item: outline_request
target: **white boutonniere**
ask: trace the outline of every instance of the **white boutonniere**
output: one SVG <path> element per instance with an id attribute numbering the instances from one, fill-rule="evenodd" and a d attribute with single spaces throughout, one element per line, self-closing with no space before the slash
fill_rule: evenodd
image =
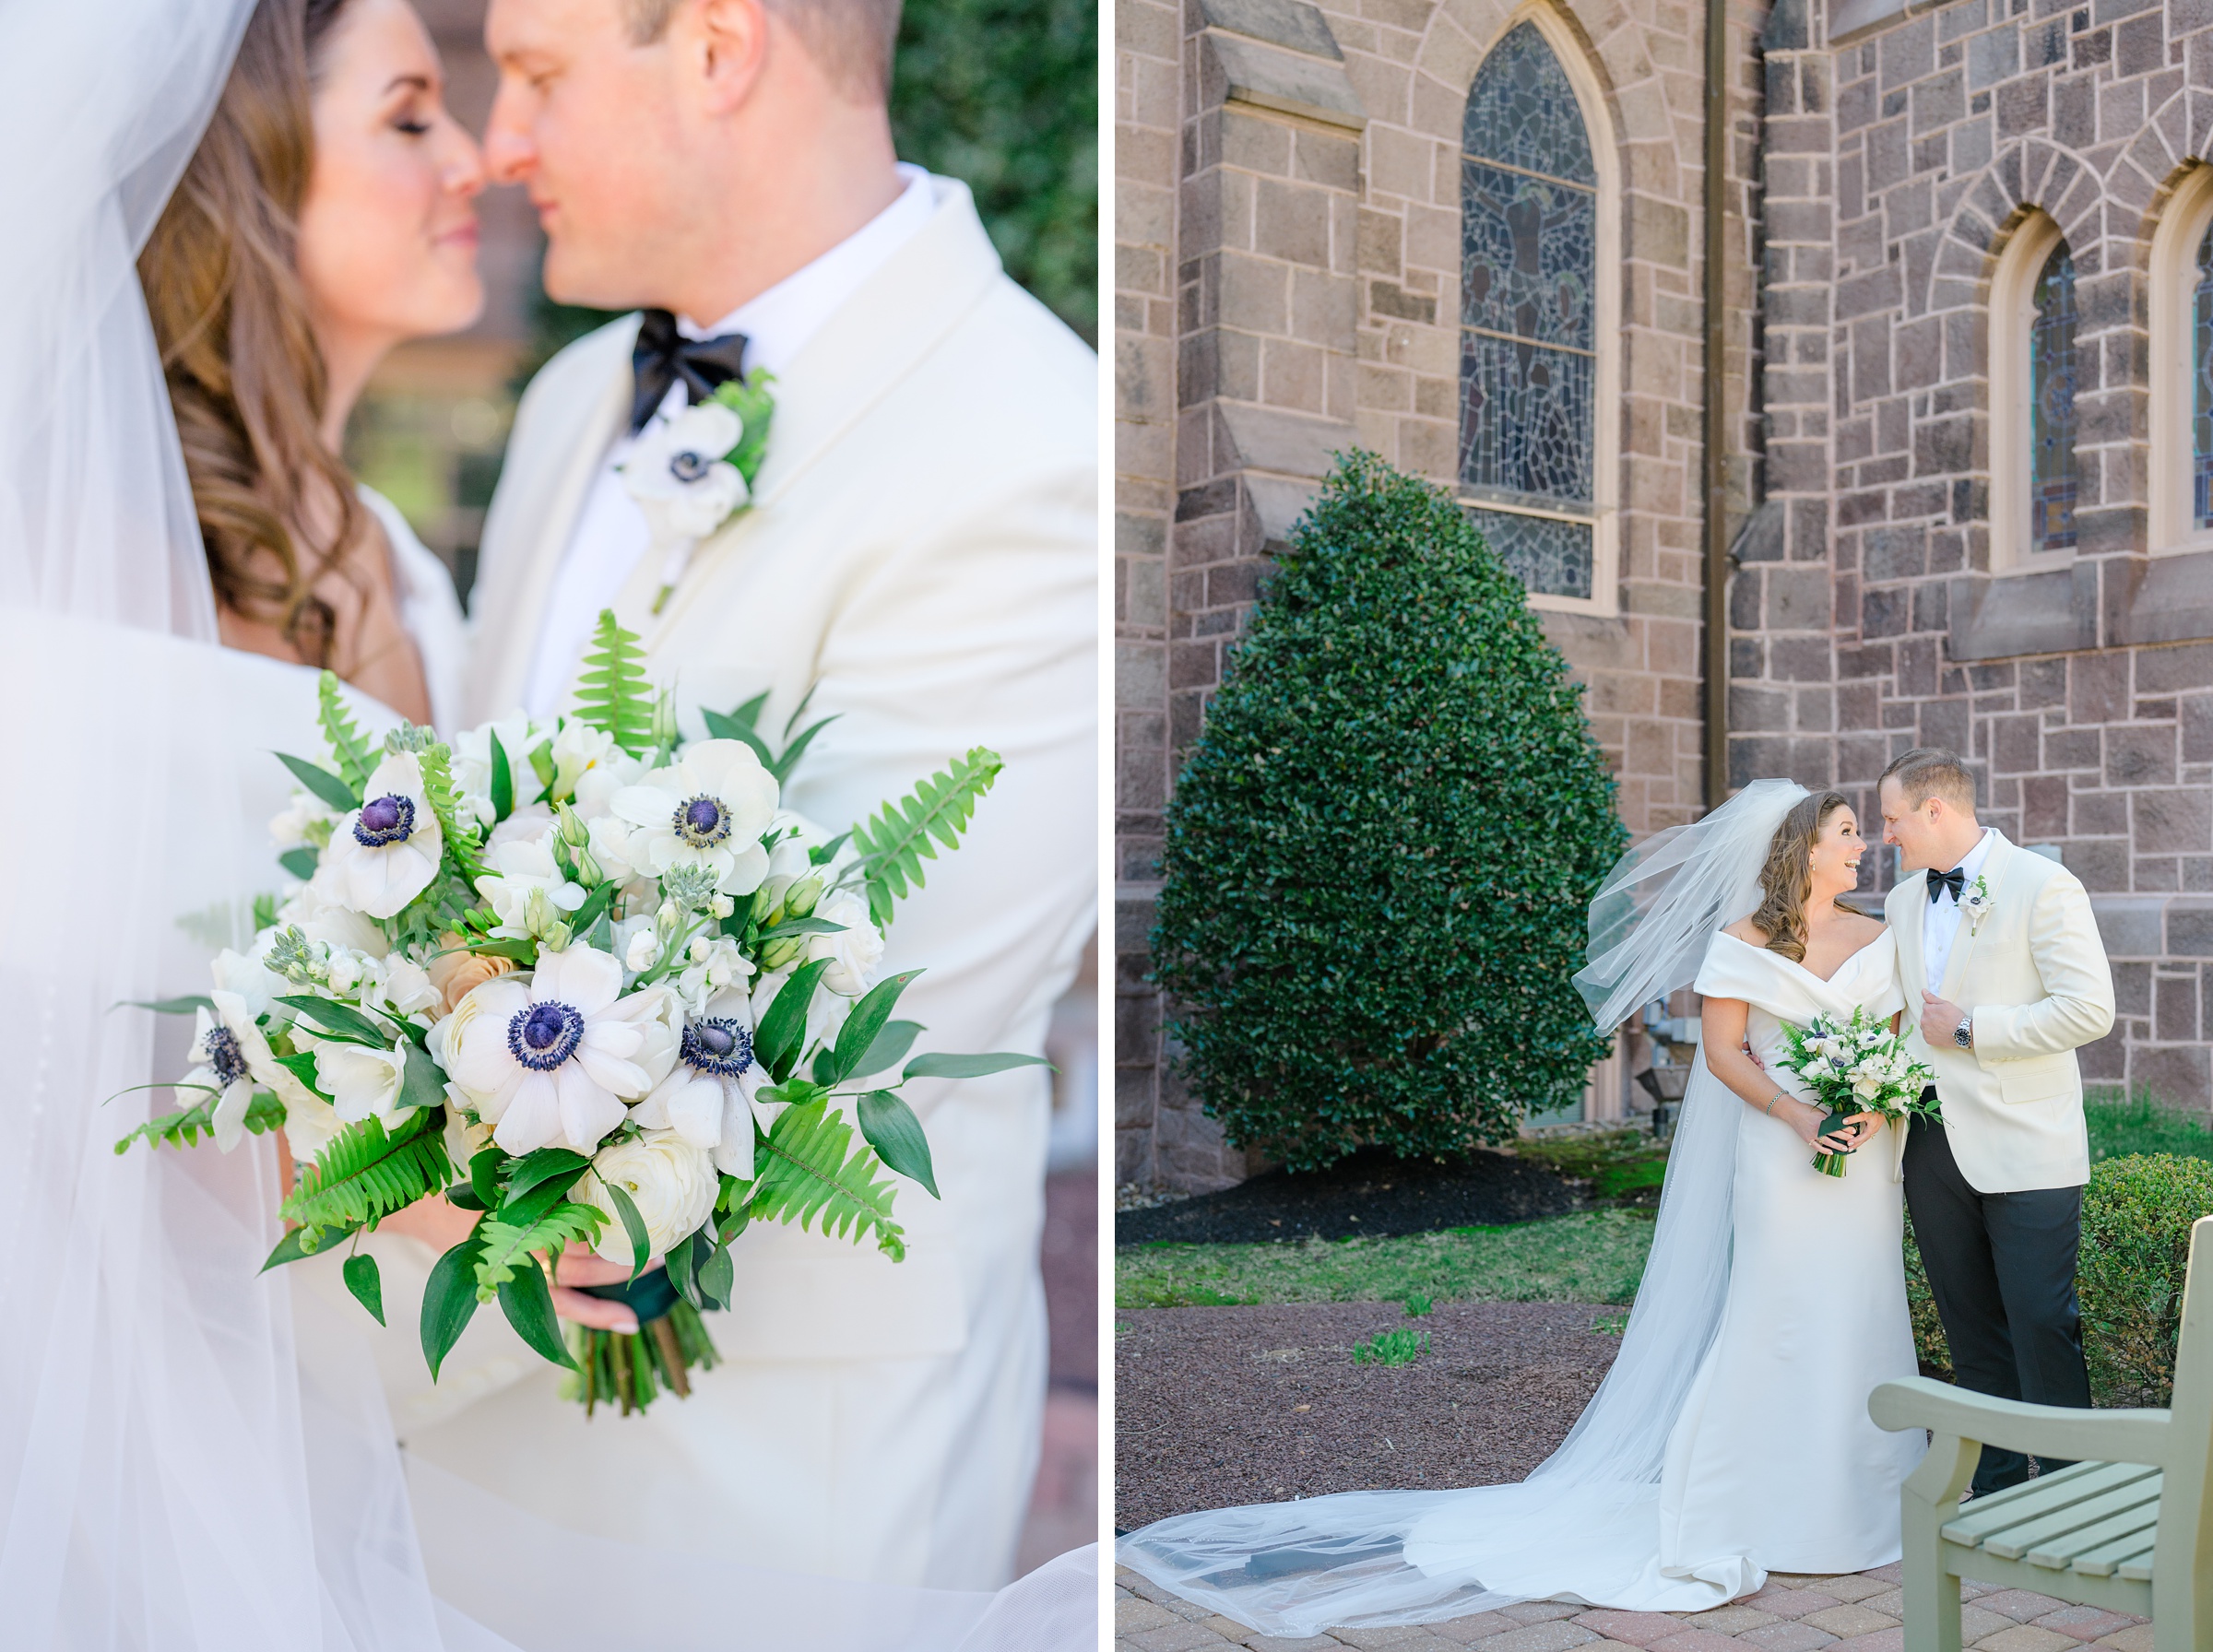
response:
<path id="1" fill-rule="evenodd" d="M 1991 898 L 1986 878 L 1979 874 L 1967 890 L 1961 903 L 1968 915 L 1970 937 L 1978 933 L 1980 925 L 1986 915 Z"/>
<path id="2" fill-rule="evenodd" d="M 662 575 L 651 610 L 657 615 L 682 577 L 695 547 L 752 504 L 752 488 L 763 461 L 774 408 L 773 374 L 756 371 L 743 384 L 734 380 L 718 386 L 713 396 L 643 431 L 620 467 L 626 488 L 647 519 L 653 549 L 662 558 Z"/>

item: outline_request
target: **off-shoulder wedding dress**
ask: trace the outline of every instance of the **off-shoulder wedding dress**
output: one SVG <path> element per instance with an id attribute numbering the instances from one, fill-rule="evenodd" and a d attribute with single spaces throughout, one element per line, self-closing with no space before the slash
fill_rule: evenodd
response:
<path id="1" fill-rule="evenodd" d="M 1276 1635 L 1438 1621 L 1521 1600 L 1554 1599 L 1642 1611 L 1707 1611 L 1759 1587 L 1769 1571 L 1838 1573 L 1889 1563 L 1899 1555 L 1899 1487 L 1924 1449 L 1918 1437 L 1878 1431 L 1864 1410 L 1873 1386 L 1916 1371 L 1904 1290 L 1895 1140 L 1888 1130 L 1859 1150 L 1841 1179 L 1816 1173 L 1808 1146 L 1787 1126 L 1749 1108 L 1707 1069 L 1696 1061 L 1667 1173 L 1651 1258 L 1614 1367 L 1560 1448 L 1522 1483 L 1451 1491 L 1360 1493 L 1171 1516 L 1122 1540 L 1118 1558 L 1176 1593 Z M 1592 966 L 1577 978 L 1604 1029 L 1640 1004 L 1683 985 L 1749 1004 L 1748 1039 L 1781 1086 L 1800 1087 L 1775 1068 L 1783 1024 L 1861 1008 L 1886 1018 L 1901 1007 L 1894 942 L 1887 931 L 1825 980 L 1788 959 L 1719 932 L 1757 905 L 1757 872 L 1776 823 L 1805 791 L 1788 782 L 1762 781 L 1697 825 L 1661 834 L 1627 856 L 1593 903 Z"/>

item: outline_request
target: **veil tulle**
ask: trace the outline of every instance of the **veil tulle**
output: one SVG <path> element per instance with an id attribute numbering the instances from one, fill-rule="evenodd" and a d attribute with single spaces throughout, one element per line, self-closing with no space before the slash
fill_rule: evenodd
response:
<path id="1" fill-rule="evenodd" d="M 1671 1151 L 1647 1266 L 1612 1369 L 1560 1446 L 1521 1483 L 1439 1492 L 1366 1492 L 1170 1516 L 1122 1539 L 1117 1558 L 1174 1592 L 1274 1635 L 1310 1636 L 1332 1628 L 1426 1623 L 1528 1599 L 1560 1599 L 1634 1610 L 1694 1611 L 1720 1606 L 1760 1581 L 1739 1567 L 1704 1568 L 1666 1552 L 1658 1501 L 1667 1441 L 1720 1325 L 1728 1282 L 1739 1101 L 1707 1070 L 1702 1054 L 1695 1062 Z M 1590 963 L 1575 978 L 1602 1030 L 1610 1031 L 1637 1006 L 1691 984 L 1714 932 L 1757 908 L 1759 869 L 1775 829 L 1805 790 L 1785 780 L 1758 781 L 1699 821 L 1659 833 L 1627 854 L 1604 881 L 1592 907 Z"/>
<path id="2" fill-rule="evenodd" d="M 160 1082 L 183 1072 L 188 1022 L 117 1006 L 206 992 L 211 954 L 251 935 L 245 894 L 276 883 L 266 831 L 270 750 L 314 751 L 314 673 L 219 647 L 205 555 L 135 260 L 207 124 L 252 8 L 252 0 L 116 0 L 0 6 L 0 59 L 24 71 L 1 108 L 0 306 L 10 345 L 0 361 L 0 1568 L 7 1646 L 38 1652 L 514 1652 L 514 1645 L 436 1597 L 425 1575 L 424 1540 L 543 1579 L 541 1620 L 514 1626 L 532 1652 L 652 1644 L 661 1652 L 744 1644 L 749 1594 L 809 1627 L 781 1643 L 830 1652 L 995 1652 L 1093 1644 L 1096 1549 L 1069 1554 L 996 1597 L 788 1578 L 577 1538 L 463 1486 L 410 1489 L 367 1350 L 283 1272 L 256 1274 L 278 1233 L 274 1144 L 254 1137 L 233 1153 L 111 1150 L 135 1124 L 180 1103 Z M 634 1589 L 647 1571 L 670 1596 L 669 1633 L 657 1639 Z"/>

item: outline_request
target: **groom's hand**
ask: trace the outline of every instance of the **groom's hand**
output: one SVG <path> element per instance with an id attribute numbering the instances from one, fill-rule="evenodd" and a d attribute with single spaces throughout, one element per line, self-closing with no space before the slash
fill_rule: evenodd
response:
<path id="1" fill-rule="evenodd" d="M 1924 1039 L 1934 1048 L 1954 1048 L 1954 1032 L 1967 1013 L 1961 1007 L 1924 990 L 1922 995 L 1923 1001 L 1919 1025 Z"/>

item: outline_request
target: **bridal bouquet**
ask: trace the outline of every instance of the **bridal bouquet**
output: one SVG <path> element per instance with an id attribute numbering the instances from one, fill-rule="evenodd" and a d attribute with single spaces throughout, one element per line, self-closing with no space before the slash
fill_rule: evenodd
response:
<path id="1" fill-rule="evenodd" d="M 1817 1134 L 1828 1137 L 1841 1132 L 1850 1115 L 1875 1112 L 1895 1125 L 1916 1114 L 1938 1118 L 1937 1103 L 1923 1100 L 1935 1078 L 1930 1068 L 1909 1056 L 1903 1037 L 1892 1032 L 1885 1020 L 1868 1015 L 1864 1007 L 1855 1007 L 1846 1021 L 1827 1013 L 1817 1017 L 1808 1028 L 1784 1022 L 1782 1032 L 1790 1057 L 1776 1065 L 1797 1075 L 1812 1092 L 1812 1100 L 1828 1113 Z M 1813 1167 L 1830 1176 L 1843 1176 L 1849 1169 L 1848 1153 L 1816 1153 Z"/>
<path id="2" fill-rule="evenodd" d="M 905 1257 L 891 1172 L 937 1194 L 927 1137 L 899 1090 L 908 1079 L 976 1077 L 1037 1060 L 1011 1054 L 911 1056 L 921 1027 L 893 1013 L 916 971 L 877 979 L 886 925 L 939 846 L 953 848 L 1001 765 L 980 747 L 837 836 L 779 807 L 781 789 L 825 718 L 774 751 L 754 727 L 765 694 L 728 714 L 704 712 L 707 738 L 680 738 L 670 699 L 645 681 L 636 637 L 600 616 L 574 715 L 542 726 L 518 716 L 469 730 L 451 744 L 405 724 L 373 745 L 350 720 L 327 673 L 320 687 L 326 763 L 279 755 L 302 786 L 273 825 L 299 886 L 280 903 L 261 896 L 253 950 L 219 954 L 207 995 L 143 1007 L 196 1017 L 187 1107 L 150 1119 L 120 1140 L 233 1148 L 245 1133 L 281 1129 L 301 1172 L 281 1210 L 290 1227 L 264 1268 L 323 1251 L 432 1196 L 482 1216 L 434 1265 L 421 1306 L 420 1340 L 433 1377 L 478 1307 L 495 1301 L 531 1348 L 572 1371 L 573 1398 L 637 1410 L 718 1360 L 700 1311 L 728 1306 L 736 1272 L 729 1244 L 752 1221 L 793 1222 Z M 551 1265 L 573 1244 L 630 1268 L 625 1284 L 590 1288 L 633 1307 L 639 1335 L 563 1328 L 553 1311 Z M 352 1294 L 384 1322 L 376 1258 L 357 1249 L 341 1268 Z"/>

